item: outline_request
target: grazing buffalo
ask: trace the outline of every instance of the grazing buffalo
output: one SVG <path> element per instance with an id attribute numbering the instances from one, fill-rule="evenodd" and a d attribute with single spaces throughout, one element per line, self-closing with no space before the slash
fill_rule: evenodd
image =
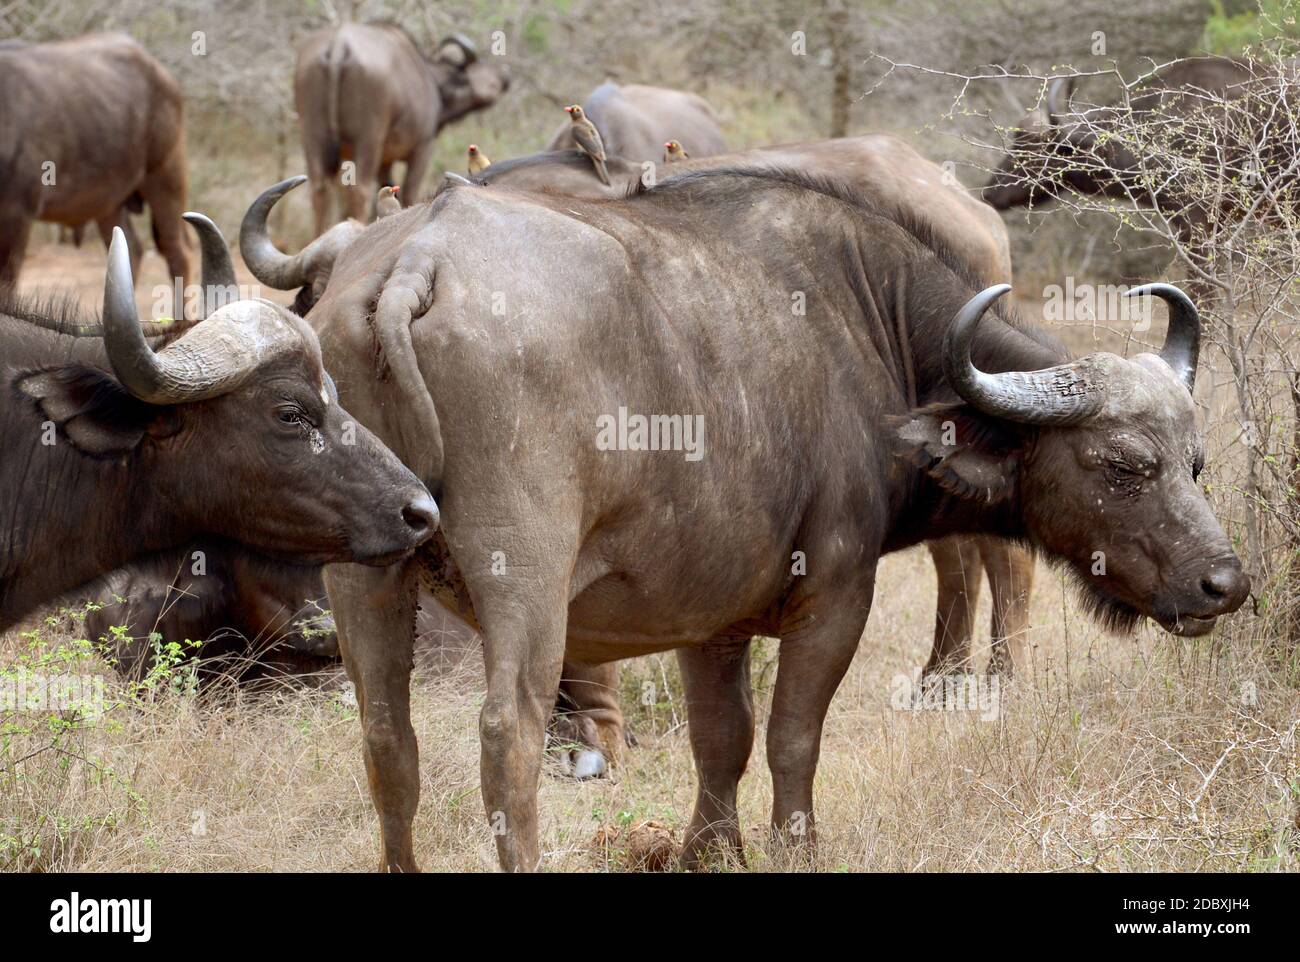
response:
<path id="1" fill-rule="evenodd" d="M 1256 77 L 1248 64 L 1226 58 L 1206 57 L 1182 60 L 1160 70 L 1131 99 L 1128 110 L 1115 106 L 1074 113 L 1069 105 L 1074 78 L 1056 78 L 1049 87 L 1043 116 L 1015 131 L 1009 151 L 983 190 L 983 199 L 998 210 L 1048 203 L 1064 191 L 1137 201 L 1164 211 L 1184 242 L 1191 244 L 1195 256 L 1197 239 L 1216 212 L 1188 195 L 1182 185 L 1187 171 L 1171 170 L 1150 178 L 1148 166 L 1129 144 L 1134 127 L 1162 120 L 1172 127 L 1175 140 L 1193 135 L 1198 125 L 1180 131 L 1176 125 L 1194 118 L 1226 124 L 1215 101 L 1231 101 L 1248 94 L 1264 81 Z M 1204 151 L 1217 151 L 1206 162 L 1231 166 L 1235 158 L 1221 156 L 1225 143 L 1202 146 L 1189 142 L 1176 151 L 1189 156 Z M 1161 186 L 1153 191 L 1152 180 Z"/>
<path id="2" fill-rule="evenodd" d="M 133 276 L 138 271 L 141 249 L 126 212 L 150 207 L 155 242 L 173 278 L 188 281 L 189 263 L 181 216 L 187 192 L 186 156 L 182 92 L 173 77 L 137 43 L 125 35 L 103 34 L 56 42 L 0 47 L 0 97 L 6 105 L 0 120 L 0 142 L 5 144 L 0 177 L 0 287 L 11 285 L 17 278 L 33 222 L 39 220 L 73 227 L 95 221 L 107 246 L 115 226 L 123 231 L 129 244 Z"/>
<path id="3" fill-rule="evenodd" d="M 457 33 L 442 41 L 432 60 L 425 57 L 409 34 L 393 23 L 348 23 L 314 31 L 299 45 L 294 85 L 296 105 L 302 128 L 303 147 L 313 186 L 312 198 L 318 237 L 333 221 L 330 214 L 330 190 L 339 192 L 346 217 L 368 220 L 380 185 L 392 183 L 391 165 L 401 160 L 407 166 L 399 197 L 408 206 L 420 200 L 421 183 L 431 159 L 437 134 L 449 122 L 492 105 L 510 85 L 506 66 L 479 60 L 474 44 Z M 353 178 L 341 176 L 341 165 L 347 161 L 355 165 Z"/>
<path id="4" fill-rule="evenodd" d="M 600 133 L 607 155 L 635 164 L 663 161 L 666 140 L 678 140 L 693 158 L 719 154 L 728 149 L 711 107 L 698 95 L 671 89 L 642 85 L 621 86 L 607 82 L 596 88 L 582 105 L 583 111 Z M 566 121 L 552 138 L 546 150 L 553 151 L 576 149 L 570 122 Z"/>
<path id="5" fill-rule="evenodd" d="M 150 636 L 155 633 L 165 642 L 201 642 L 204 675 L 217 674 L 244 679 L 277 673 L 320 670 L 334 664 L 338 651 L 332 619 L 325 609 L 325 595 L 319 567 L 276 563 L 220 539 L 207 538 L 172 551 L 162 552 L 105 576 L 89 594 L 104 603 L 86 617 L 86 635 L 92 639 L 106 638 L 115 653 L 119 668 L 130 676 L 141 677 L 154 660 Z M 124 635 L 111 631 L 115 626 L 127 629 Z"/>
<path id="6" fill-rule="evenodd" d="M 233 302 L 155 350 L 145 338 L 167 325 L 142 326 L 136 312 L 126 239 L 116 230 L 110 249 L 102 325 L 79 323 L 64 310 L 43 310 L 12 297 L 0 307 L 0 432 L 7 448 L 0 470 L 0 631 L 37 606 L 135 558 L 184 544 L 199 534 L 212 533 L 276 558 L 316 564 L 344 560 L 383 565 L 405 557 L 435 530 L 438 512 L 427 491 L 397 459 L 339 406 L 311 328 L 287 311 L 264 300 Z M 204 278 L 215 287 L 234 277 Z"/>
<path id="7" fill-rule="evenodd" d="M 594 663 L 677 648 L 700 787 L 682 858 L 697 865 L 714 843 L 740 849 L 735 792 L 750 753 L 754 724 L 747 651 L 755 633 L 782 641 L 766 746 L 774 793 L 772 827 L 782 838 L 812 840 L 813 782 L 825 712 L 864 631 L 881 554 L 960 532 L 1022 539 L 1075 573 L 1099 618 L 1120 629 L 1149 616 L 1174 633 L 1203 634 L 1247 597 L 1248 580 L 1196 481 L 1203 455 L 1190 392 L 1200 340 L 1196 308 L 1172 287 L 1153 288 L 1171 303 L 1169 333 L 1161 354 L 1069 356 L 1052 337 L 992 304 L 1007 286 L 984 290 L 927 227 L 825 179 L 782 170 L 725 170 L 688 172 L 623 201 L 450 187 L 429 206 L 384 218 L 340 254 L 328 286 L 309 317 L 349 407 L 440 495 L 444 527 L 414 560 L 382 569 L 330 564 L 324 578 L 360 706 L 370 788 L 380 815 L 383 867 L 415 870 L 411 825 L 420 797 L 417 747 L 409 715 L 413 611 L 419 582 L 474 621 L 484 634 L 487 690 L 480 718 L 482 794 L 503 868 L 526 871 L 539 866 L 536 796 L 544 733 L 565 658 Z M 248 263 L 257 274 L 265 246 Z"/>

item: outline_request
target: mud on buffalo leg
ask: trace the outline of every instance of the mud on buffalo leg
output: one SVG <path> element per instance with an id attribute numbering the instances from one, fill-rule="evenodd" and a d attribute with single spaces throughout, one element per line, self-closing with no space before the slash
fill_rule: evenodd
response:
<path id="1" fill-rule="evenodd" d="M 781 634 L 778 669 L 767 734 L 767 756 L 773 782 L 772 832 L 775 840 L 809 846 L 816 840 L 812 790 L 825 716 L 831 700 L 853 658 L 866 624 L 874 585 L 874 561 L 856 582 L 841 570 L 837 580 L 824 579 L 822 584 L 846 585 L 848 589 L 820 592 L 813 586 L 790 602 L 790 610 L 799 613 L 799 624 Z"/>
<path id="2" fill-rule="evenodd" d="M 752 749 L 754 721 L 750 675 L 750 639 L 721 638 L 708 641 L 704 646 L 678 649 L 677 655 L 685 690 L 688 712 L 688 729 L 697 775 L 697 797 L 692 818 L 684 839 L 681 860 L 684 867 L 694 869 L 706 863 L 711 851 L 721 848 L 742 856 L 742 842 L 736 806 L 738 782 L 746 767 Z"/>
<path id="3" fill-rule="evenodd" d="M 981 557 L 978 539 L 966 536 L 951 536 L 927 542 L 935 566 L 938 584 L 935 628 L 932 652 L 923 672 L 924 675 L 970 669 L 971 643 L 981 584 Z"/>
<path id="4" fill-rule="evenodd" d="M 364 758 L 371 794 L 379 816 L 381 831 L 382 871 L 417 872 L 412 841 L 412 824 L 419 802 L 418 746 L 410 719 L 410 678 L 413 662 L 416 586 L 415 572 L 409 563 L 385 568 L 346 564 L 325 566 L 324 578 L 347 672 L 354 685 L 361 716 Z"/>
<path id="5" fill-rule="evenodd" d="M 1023 669 L 1026 663 L 1026 644 L 1028 628 L 1028 602 L 1034 574 L 1034 558 L 1030 553 L 1009 542 L 994 538 L 979 538 L 979 548 L 992 593 L 991 655 L 989 669 L 992 674 L 1011 674 L 1017 665 Z"/>

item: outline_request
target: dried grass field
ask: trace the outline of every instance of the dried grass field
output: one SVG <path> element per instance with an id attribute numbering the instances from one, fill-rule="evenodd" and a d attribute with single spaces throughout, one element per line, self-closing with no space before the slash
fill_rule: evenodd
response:
<path id="1" fill-rule="evenodd" d="M 1087 620 L 1056 574 L 1041 568 L 1032 603 L 1031 667 L 973 710 L 899 709 L 899 686 L 929 653 L 935 584 L 928 553 L 918 549 L 887 557 L 881 568 L 875 604 L 860 650 L 828 716 L 817 783 L 818 844 L 813 862 L 795 860 L 766 841 L 770 783 L 763 759 L 764 714 L 775 672 L 776 641 L 759 640 L 752 667 L 758 708 L 757 746 L 739 796 L 750 870 L 1021 871 L 1295 871 L 1300 865 L 1300 769 L 1297 757 L 1300 695 L 1262 643 L 1218 649 L 1213 639 L 1183 641 L 1145 627 L 1135 638 L 1108 638 Z M 197 695 L 168 684 L 129 692 L 107 667 L 75 643 L 76 620 L 34 629 L 62 663 L 105 676 L 109 711 L 80 730 L 62 733 L 55 751 L 47 724 L 17 735 L 11 758 L 23 759 L 0 797 L 0 868 L 47 871 L 359 871 L 373 869 L 378 823 L 366 789 L 356 711 L 338 671 L 317 686 L 282 684 L 269 691 Z M 540 804 L 545 870 L 585 872 L 640 868 L 659 854 L 642 843 L 647 821 L 680 837 L 694 797 L 694 775 L 674 659 L 661 655 L 625 665 L 622 696 L 638 745 L 626 751 L 610 778 L 576 783 L 550 761 L 542 780 Z M 425 661 L 414 679 L 413 720 L 421 748 L 422 797 L 415 825 L 417 854 L 425 870 L 492 870 L 496 856 L 479 797 L 477 716 L 483 692 L 481 660 L 473 650 L 446 669 Z M 35 635 L 12 633 L 0 643 L 0 666 L 11 668 L 32 655 Z"/>
<path id="2" fill-rule="evenodd" d="M 747 857 L 717 866 L 735 872 L 1298 872 L 1300 856 L 1300 370 L 1294 260 L 1282 262 L 1270 308 L 1242 297 L 1227 317 L 1270 332 L 1238 360 L 1260 398 L 1248 417 L 1221 320 L 1207 324 L 1196 397 L 1209 455 L 1203 485 L 1238 554 L 1254 547 L 1252 598 L 1207 638 L 1177 638 L 1146 622 L 1133 636 L 1110 636 L 1087 615 L 1063 575 L 1040 562 L 1031 602 L 1028 662 L 1011 679 L 977 674 L 978 689 L 912 692 L 934 635 L 936 572 L 923 546 L 883 559 L 870 620 L 826 721 L 816 782 L 817 846 L 793 852 L 768 838 L 772 787 L 763 750 L 780 642 L 759 638 L 752 647 L 757 735 L 739 800 Z M 200 687 L 176 647 L 141 681 L 123 679 L 85 632 L 83 600 L 71 595 L 0 637 L 0 872 L 361 872 L 376 869 L 379 825 L 366 780 L 357 705 L 342 668 L 245 687 L 226 680 Z M 486 39 L 507 7 L 518 72 L 510 97 L 441 134 L 428 179 L 463 169 L 471 140 L 501 159 L 539 150 L 567 104 L 609 77 L 699 90 L 713 105 L 733 147 L 825 138 L 829 130 L 893 132 L 971 187 L 989 178 L 986 120 L 1019 125 L 1043 84 L 1022 84 L 1016 97 L 991 85 L 959 110 L 944 71 L 978 64 L 1071 63 L 1086 74 L 1095 24 L 1105 24 L 1118 60 L 1170 59 L 1207 48 L 1214 35 L 1197 0 L 1090 0 L 1072 5 L 1036 0 L 1012 16 L 1003 5 L 891 0 L 809 6 L 754 0 L 717 12 L 684 0 L 653 8 L 615 0 L 490 5 L 368 0 L 368 10 L 410 20 L 422 38 L 460 29 Z M 180 75 L 187 99 L 188 207 L 210 214 L 232 241 L 247 204 L 266 186 L 304 169 L 292 94 L 292 47 L 334 4 L 239 4 L 211 23 L 214 56 L 190 55 L 192 24 L 213 16 L 208 0 L 76 0 L 0 6 L 0 24 L 24 23 L 31 42 L 98 27 L 128 30 Z M 539 792 L 543 870 L 573 872 L 670 871 L 697 793 L 681 681 L 670 653 L 623 664 L 620 695 L 633 740 L 602 779 L 568 778 L 559 746 L 549 750 Z M 479 787 L 479 713 L 486 689 L 478 639 L 426 612 L 410 707 L 421 754 L 421 797 L 414 828 L 416 857 L 426 872 L 494 872 L 499 862 Z M 1180 277 L 1166 237 L 1134 229 L 1130 210 L 1058 207 L 1006 215 L 1021 314 L 1042 320 L 1050 286 L 1088 280 L 1103 288 Z M 51 225 L 37 225 L 19 281 L 22 293 L 69 293 L 92 316 L 101 305 L 106 254 L 93 229 L 79 248 L 57 244 Z M 1128 356 L 1163 344 L 1164 320 L 1149 331 L 1044 322 L 1079 354 L 1104 349 Z M 20 678 L 90 678 L 94 711 L 13 702 Z M 270 224 L 276 244 L 297 251 L 312 236 L 310 205 L 302 189 L 279 206 Z M 167 266 L 151 248 L 136 279 L 141 316 L 155 316 Z M 935 65 L 909 72 L 844 45 L 854 35 L 903 62 Z M 247 294 L 290 304 L 293 294 L 258 287 L 237 254 L 234 265 Z M 983 588 L 975 670 L 986 665 L 990 603 Z M 793 58 L 789 37 L 807 27 L 813 56 Z M 1210 26 L 1240 27 L 1218 4 Z M 1255 514 L 1266 522 L 1253 547 L 1246 533 Z M 1263 483 L 1243 482 L 1247 462 Z"/>

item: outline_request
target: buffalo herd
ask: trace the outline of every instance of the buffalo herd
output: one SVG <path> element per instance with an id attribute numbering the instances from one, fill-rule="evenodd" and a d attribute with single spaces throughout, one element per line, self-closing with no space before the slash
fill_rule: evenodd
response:
<path id="1" fill-rule="evenodd" d="M 392 23 L 343 23 L 301 42 L 294 82 L 317 237 L 295 254 L 280 250 L 266 226 L 275 204 L 308 177 L 289 178 L 251 201 L 238 236 L 242 260 L 264 287 L 295 293 L 291 309 L 260 299 L 204 298 L 195 317 L 141 321 L 132 292 L 140 251 L 127 214 L 147 208 L 171 276 L 185 280 L 190 269 L 185 219 L 197 234 L 204 291 L 237 291 L 229 248 L 211 220 L 187 213 L 183 101 L 176 81 L 133 40 L 110 34 L 42 44 L 0 43 L 10 153 L 0 194 L 0 489 L 0 631 L 69 593 L 114 598 L 87 622 L 87 633 L 112 643 L 124 671 L 147 670 L 149 632 L 301 668 L 341 655 L 360 707 L 365 768 L 379 820 L 381 869 L 413 871 L 421 774 L 409 706 L 419 597 L 433 598 L 482 635 L 487 687 L 480 720 L 482 800 L 503 869 L 539 868 L 537 779 L 557 703 L 582 747 L 574 773 L 601 774 L 626 740 L 615 667 L 620 660 L 674 649 L 684 688 L 699 790 L 680 856 L 687 868 L 742 849 L 736 790 L 752 751 L 751 638 L 781 640 L 767 735 L 774 839 L 804 847 L 814 840 L 813 787 L 825 714 L 865 631 L 880 556 L 925 542 L 938 572 L 938 604 L 927 674 L 968 670 L 981 571 L 992 588 L 992 672 L 1021 667 L 1035 555 L 1069 570 L 1091 611 L 1109 628 L 1128 629 L 1147 617 L 1175 635 L 1202 635 L 1246 600 L 1250 583 L 1196 480 L 1204 458 L 1192 400 L 1201 331 L 1196 305 L 1176 287 L 1153 283 L 1136 292 L 1167 303 L 1169 328 L 1158 353 L 1076 356 L 1010 304 L 1011 256 L 999 210 L 1038 199 L 1022 160 L 1038 146 L 1059 190 L 1106 192 L 1096 173 L 1071 170 L 1071 145 L 1097 131 L 1071 120 L 1067 86 L 1053 85 L 1044 122 L 1027 127 L 979 199 L 899 138 L 882 133 L 734 151 L 702 97 L 662 87 L 603 83 L 581 104 L 604 144 L 606 184 L 565 122 L 537 154 L 486 161 L 422 191 L 439 131 L 505 96 L 512 73 L 459 33 L 427 52 Z M 109 245 L 102 316 L 16 294 L 15 283 L 33 221 L 77 227 L 94 220 Z M 1141 108 L 1155 110 L 1182 85 L 1230 85 L 1236 65 L 1204 60 L 1196 77 L 1161 76 Z M 400 207 L 375 218 L 375 199 L 403 162 Z"/>

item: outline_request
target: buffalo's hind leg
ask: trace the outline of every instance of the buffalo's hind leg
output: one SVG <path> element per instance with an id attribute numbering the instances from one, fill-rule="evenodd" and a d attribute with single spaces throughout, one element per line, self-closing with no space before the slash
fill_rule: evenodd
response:
<path id="1" fill-rule="evenodd" d="M 808 595 L 795 609 L 801 616 L 793 628 L 782 632 L 777 677 L 767 735 L 767 757 L 773 780 L 772 830 L 775 841 L 810 847 L 815 841 L 813 806 L 813 782 L 820 751 L 823 726 L 829 705 L 855 654 L 869 613 L 874 583 L 874 573 L 856 591 Z"/>
<path id="2" fill-rule="evenodd" d="M 981 584 L 981 558 L 978 540 L 961 534 L 927 542 L 936 571 L 937 581 L 936 617 L 932 652 L 923 672 L 924 676 L 960 670 L 969 670 L 972 638 Z"/>
<path id="3" fill-rule="evenodd" d="M 677 656 L 683 680 L 688 711 L 688 729 L 698 780 L 696 804 L 681 852 L 682 866 L 689 869 L 701 868 L 719 848 L 742 857 L 742 843 L 736 806 L 738 782 L 746 767 L 752 749 L 754 722 L 750 675 L 750 639 L 718 638 L 696 647 L 678 649 Z"/>
<path id="4" fill-rule="evenodd" d="M 483 636 L 487 691 L 480 717 L 482 797 L 502 868 L 508 871 L 533 871 L 539 868 L 537 793 L 547 723 L 555 703 L 563 663 L 571 577 L 578 541 L 577 524 L 500 515 L 486 532 L 472 532 L 469 538 L 447 526 L 448 543 L 468 588 Z M 444 517 L 468 513 L 448 501 Z"/>
<path id="5" fill-rule="evenodd" d="M 32 228 L 32 221 L 25 212 L 17 211 L 9 212 L 0 207 L 0 292 L 15 287 Z"/>
<path id="6" fill-rule="evenodd" d="M 410 718 L 410 676 L 413 665 L 416 590 L 415 561 L 386 568 L 341 563 L 324 567 L 324 577 L 345 666 L 355 687 L 363 731 L 363 753 L 372 799 L 378 812 L 381 830 L 381 870 L 408 872 L 418 871 L 412 844 L 412 824 L 419 802 L 418 746 Z"/>
<path id="7" fill-rule="evenodd" d="M 615 763 L 623 747 L 625 731 L 618 690 L 619 662 L 593 664 L 565 660 L 553 723 L 557 736 L 580 747 L 573 754 L 571 771 L 574 777 L 581 779 L 602 776 Z"/>
<path id="8" fill-rule="evenodd" d="M 1029 623 L 1028 608 L 1033 579 L 1035 560 L 1030 552 L 1010 542 L 989 537 L 979 539 L 980 551 L 989 582 L 992 596 L 991 650 L 989 670 L 993 674 L 1010 675 L 1018 665 L 1022 670 L 1026 667 Z"/>

